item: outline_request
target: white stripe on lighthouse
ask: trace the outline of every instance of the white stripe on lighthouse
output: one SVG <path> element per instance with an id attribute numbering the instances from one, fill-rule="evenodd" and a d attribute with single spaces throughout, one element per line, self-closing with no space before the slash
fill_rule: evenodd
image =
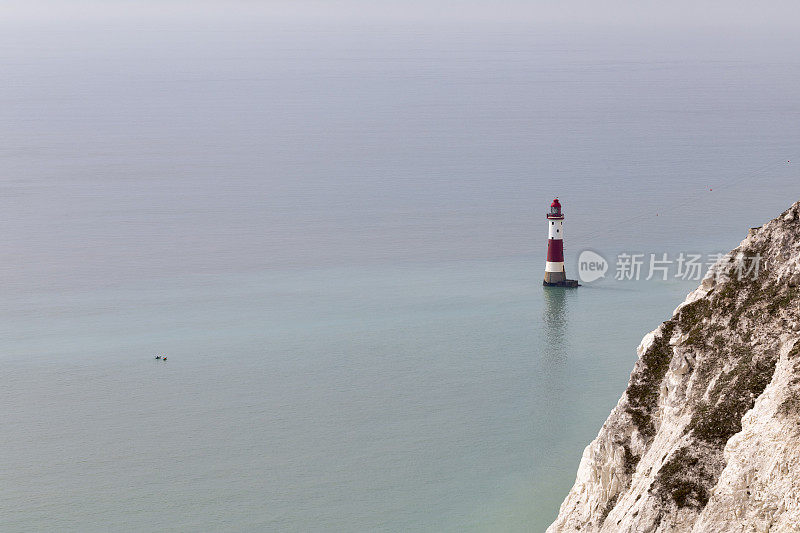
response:
<path id="1" fill-rule="evenodd" d="M 564 263 L 562 262 L 551 262 L 547 261 L 546 264 L 545 272 L 564 272 Z"/>
<path id="2" fill-rule="evenodd" d="M 548 239 L 559 239 L 563 240 L 563 220 L 549 220 L 549 232 Z"/>

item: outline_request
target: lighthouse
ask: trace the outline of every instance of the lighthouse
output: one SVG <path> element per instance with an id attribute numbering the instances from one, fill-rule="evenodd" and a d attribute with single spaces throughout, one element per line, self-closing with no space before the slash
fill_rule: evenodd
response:
<path id="1" fill-rule="evenodd" d="M 564 216 L 561 210 L 561 205 L 557 197 L 551 204 L 549 213 L 547 213 L 548 229 L 548 245 L 544 279 L 543 285 L 548 286 L 571 287 L 578 287 L 577 280 L 567 280 L 564 267 L 563 248 L 563 226 Z"/>

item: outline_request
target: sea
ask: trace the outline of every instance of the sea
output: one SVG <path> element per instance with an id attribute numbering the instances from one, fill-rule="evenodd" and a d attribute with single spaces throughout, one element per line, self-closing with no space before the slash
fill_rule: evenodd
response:
<path id="1" fill-rule="evenodd" d="M 214 12 L 178 3 L 162 11 L 92 13 L 89 8 L 6 16 L 0 22 L 0 365 L 0 531 L 542 532 L 554 518 L 573 481 L 582 454 L 625 389 L 641 338 L 667 318 L 700 279 L 680 275 L 677 257 L 695 253 L 705 266 L 800 198 L 800 37 L 761 26 L 547 23 L 496 15 L 490 19 L 448 17 L 275 15 L 238 3 Z M 542 288 L 547 232 L 545 214 L 556 195 L 564 207 L 566 274 L 576 279 L 580 253 L 589 249 L 607 260 L 606 276 L 576 289 Z M 641 258 L 641 275 L 621 268 L 632 255 Z M 652 271 L 653 259 L 670 261 L 670 272 Z"/>

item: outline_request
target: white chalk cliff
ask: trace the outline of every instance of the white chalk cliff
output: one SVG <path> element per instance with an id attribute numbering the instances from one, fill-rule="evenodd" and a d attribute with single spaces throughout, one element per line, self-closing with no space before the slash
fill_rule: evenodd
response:
<path id="1" fill-rule="evenodd" d="M 626 390 L 593 442 L 584 451 L 575 482 L 548 532 L 765 532 L 800 531 L 800 341 L 800 202 L 766 225 L 752 229 L 744 241 L 709 270 L 701 285 L 678 306 L 672 318 L 644 337 Z M 761 257 L 756 280 L 748 270 L 756 256 Z"/>

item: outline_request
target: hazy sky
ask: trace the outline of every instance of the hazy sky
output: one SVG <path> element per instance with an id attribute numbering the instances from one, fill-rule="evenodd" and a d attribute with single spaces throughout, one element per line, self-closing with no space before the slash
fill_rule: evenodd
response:
<path id="1" fill-rule="evenodd" d="M 121 275 L 127 266 L 131 277 L 183 270 L 223 269 L 432 257 L 461 258 L 539 252 L 540 208 L 555 194 L 570 194 L 571 229 L 586 236 L 613 222 L 595 207 L 594 184 L 633 182 L 604 193 L 604 210 L 635 204 L 638 212 L 668 203 L 684 205 L 687 194 L 714 190 L 715 207 L 704 206 L 708 216 L 738 228 L 754 225 L 785 208 L 786 196 L 796 197 L 791 166 L 766 186 L 743 194 L 733 186 L 723 202 L 721 185 L 744 172 L 794 158 L 798 144 L 798 10 L 792 2 L 712 2 L 456 2 L 452 0 L 295 2 L 210 1 L 51 1 L 5 3 L 0 9 L 0 58 L 5 82 L 0 87 L 1 182 L 0 211 L 4 217 L 1 265 L 26 283 L 64 271 L 74 281 Z M 756 220 L 731 220 L 749 198 L 761 194 Z M 679 238 L 696 233 L 679 231 L 695 221 L 674 215 Z M 654 233 L 639 232 L 650 241 L 665 224 L 663 210 Z"/>
<path id="2" fill-rule="evenodd" d="M 795 27 L 800 19 L 800 7 L 795 1 L 773 1 L 767 2 L 726 0 L 712 1 L 639 1 L 635 2 L 576 0 L 562 2 L 548 1 L 496 0 L 490 2 L 445 0 L 387 0 L 376 2 L 353 0 L 257 1 L 249 0 L 227 1 L 180 0 L 140 1 L 126 0 L 104 1 L 89 0 L 79 1 L 65 0 L 23 1 L 4 2 L 0 17 L 9 23 L 23 20 L 48 22 L 103 21 L 145 19 L 155 21 L 207 20 L 219 23 L 242 18 L 263 17 L 274 20 L 313 20 L 324 22 L 377 23 L 381 22 L 480 23 L 546 24 L 659 27 L 673 27 L 773 29 Z"/>

